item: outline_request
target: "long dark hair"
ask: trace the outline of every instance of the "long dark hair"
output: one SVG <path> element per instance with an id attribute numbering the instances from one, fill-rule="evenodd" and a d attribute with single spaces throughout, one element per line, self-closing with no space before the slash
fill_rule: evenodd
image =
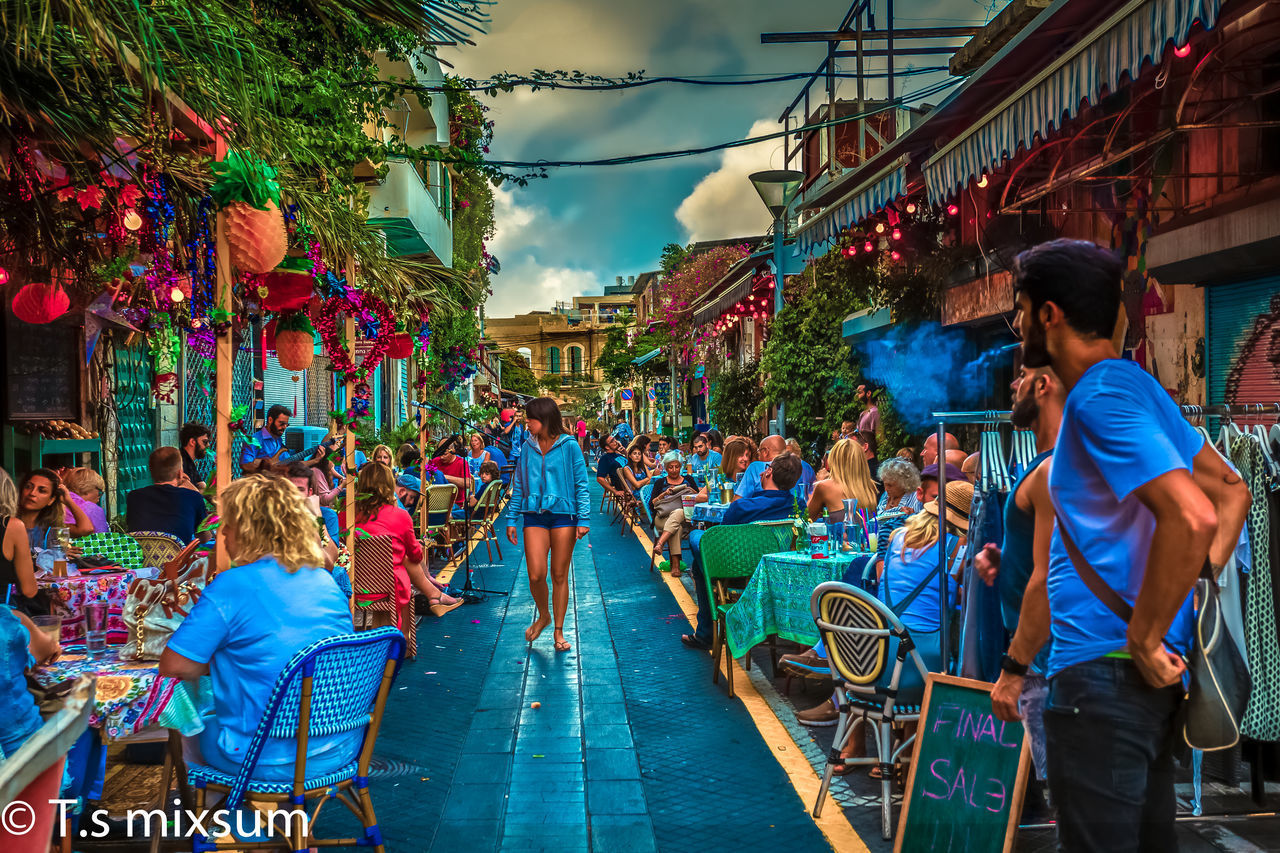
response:
<path id="1" fill-rule="evenodd" d="M 61 478 L 54 471 L 44 468 L 38 468 L 30 471 L 21 478 L 18 485 L 18 512 L 21 513 L 21 494 L 30 480 L 36 477 L 43 477 L 51 482 L 51 503 L 39 512 L 35 520 L 34 526 L 48 528 L 65 523 L 65 511 L 63 503 L 58 493 L 59 488 L 62 484 Z"/>
<path id="2" fill-rule="evenodd" d="M 557 404 L 551 397 L 538 397 L 529 401 L 525 408 L 525 420 L 537 420 L 543 425 L 544 433 L 547 437 L 554 439 L 565 433 L 562 415 Z"/>

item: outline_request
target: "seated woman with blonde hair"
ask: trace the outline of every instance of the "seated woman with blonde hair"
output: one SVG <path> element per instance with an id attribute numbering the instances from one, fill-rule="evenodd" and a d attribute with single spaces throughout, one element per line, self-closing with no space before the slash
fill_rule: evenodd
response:
<path id="1" fill-rule="evenodd" d="M 277 678 L 293 655 L 321 639 L 353 631 L 347 600 L 328 571 L 316 537 L 314 519 L 297 489 L 288 479 L 256 473 L 232 482 L 219 496 L 220 534 L 235 565 L 215 576 L 171 638 L 158 666 L 161 675 L 194 681 L 207 674 L 211 676 L 213 709 L 198 740 L 200 754 L 192 759 L 231 774 L 237 773 L 266 709 Z M 306 772 L 309 777 L 324 775 L 352 761 L 364 733 L 357 731 L 314 737 L 309 741 Z M 265 746 L 254 772 L 255 778 L 284 782 L 292 779 L 297 747 L 293 738 L 271 738 Z"/>
<path id="2" fill-rule="evenodd" d="M 100 474 L 88 467 L 78 467 L 65 470 L 61 476 L 67 489 L 69 500 L 77 504 L 92 524 L 94 533 L 105 533 L 110 531 L 105 511 L 99 503 L 105 490 L 105 482 Z M 75 518 L 69 504 L 65 512 L 65 521 L 68 526 L 75 524 Z"/>
<path id="3" fill-rule="evenodd" d="M 877 499 L 877 491 L 870 474 L 865 454 L 860 444 L 850 439 L 839 439 L 827 458 L 831 477 L 817 482 L 807 507 L 809 519 L 821 518 L 825 510 L 830 527 L 829 534 L 836 543 L 843 543 L 846 523 L 855 520 L 846 517 L 847 513 L 862 509 L 869 514 L 874 512 Z M 851 500 L 853 505 L 846 504 L 846 500 Z"/>

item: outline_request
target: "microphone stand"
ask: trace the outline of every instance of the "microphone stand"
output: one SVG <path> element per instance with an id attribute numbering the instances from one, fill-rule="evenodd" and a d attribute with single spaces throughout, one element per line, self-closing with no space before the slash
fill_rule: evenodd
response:
<path id="1" fill-rule="evenodd" d="M 464 497 L 464 538 L 465 582 L 459 598 L 466 604 L 475 604 L 485 601 L 488 595 L 509 595 L 506 591 L 475 588 L 472 583 L 470 524 L 471 513 L 467 509 Z M 433 404 L 419 401 L 410 401 L 417 408 L 427 408 L 451 417 L 464 427 L 480 433 L 476 427 L 453 413 Z M 425 473 L 427 459 L 424 454 L 422 471 Z"/>

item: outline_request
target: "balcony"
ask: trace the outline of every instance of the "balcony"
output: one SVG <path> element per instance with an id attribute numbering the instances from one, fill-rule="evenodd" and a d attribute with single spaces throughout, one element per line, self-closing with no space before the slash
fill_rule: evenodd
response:
<path id="1" fill-rule="evenodd" d="M 453 258 L 452 226 L 447 211 L 450 190 L 446 170 L 433 163 L 431 171 L 424 168 L 429 180 L 433 171 L 444 177 L 443 183 L 434 194 L 413 164 L 406 162 L 391 162 L 384 182 L 370 188 L 369 221 L 382 229 L 386 237 L 388 254 L 398 256 L 428 255 L 444 266 L 451 267 Z M 444 210 L 436 198 L 442 198 L 446 206 Z"/>

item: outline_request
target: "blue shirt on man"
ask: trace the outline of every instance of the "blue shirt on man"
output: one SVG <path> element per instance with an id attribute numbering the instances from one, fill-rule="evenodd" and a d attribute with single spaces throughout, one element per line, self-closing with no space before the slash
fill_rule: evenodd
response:
<path id="1" fill-rule="evenodd" d="M 762 461 L 755 461 L 750 464 L 735 487 L 735 493 L 739 499 L 751 496 L 759 492 L 763 489 L 761 478 L 764 471 L 769 463 Z M 815 479 L 815 473 L 811 466 L 805 461 L 801 460 L 802 471 L 798 485 L 802 485 L 808 493 Z"/>
<path id="2" fill-rule="evenodd" d="M 260 458 L 269 457 L 280 451 L 277 461 L 282 463 L 288 461 L 291 457 L 289 451 L 284 449 L 284 439 L 273 435 L 267 427 L 263 427 L 254 433 L 250 440 L 243 443 L 240 460 L 242 465 L 246 465 Z"/>
<path id="3" fill-rule="evenodd" d="M 791 492 L 778 489 L 762 489 L 753 495 L 733 501 L 725 512 L 722 520 L 722 524 L 744 524 L 759 521 L 768 521 L 779 520 L 790 517 L 795 509 L 795 500 Z"/>
<path id="4" fill-rule="evenodd" d="M 1082 554 L 1098 575 L 1127 601 L 1133 604 L 1141 586 L 1155 528 L 1154 516 L 1134 493 L 1138 488 L 1173 470 L 1191 471 L 1195 455 L 1204 447 L 1204 439 L 1183 419 L 1177 406 L 1154 378 L 1133 362 L 1109 358 L 1090 367 L 1068 395 L 1049 480 L 1050 494 L 1058 514 Z M 1099 658 L 1126 647 L 1126 625 L 1083 584 L 1056 529 L 1051 544 L 1048 580 L 1053 645 L 1048 665 L 1050 677 L 1070 666 Z M 1189 595 L 1166 635 L 1166 644 L 1185 652 L 1191 629 L 1191 599 Z"/>
<path id="5" fill-rule="evenodd" d="M 596 475 L 597 479 L 605 479 L 612 483 L 616 486 L 621 485 L 617 482 L 616 473 L 624 463 L 623 457 L 615 453 L 602 453 L 598 461 Z"/>
<path id="6" fill-rule="evenodd" d="M 706 458 L 694 453 L 687 458 L 694 472 L 699 473 L 703 473 L 710 469 L 720 466 L 722 459 L 722 454 L 714 450 L 708 450 Z"/>

